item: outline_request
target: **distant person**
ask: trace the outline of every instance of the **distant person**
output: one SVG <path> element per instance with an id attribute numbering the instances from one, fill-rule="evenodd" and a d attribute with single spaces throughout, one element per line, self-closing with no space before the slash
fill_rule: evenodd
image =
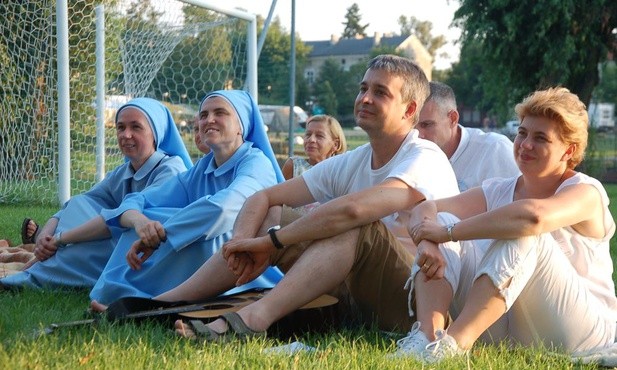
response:
<path id="1" fill-rule="evenodd" d="M 406 354 L 427 362 L 436 362 L 452 357 L 466 355 L 481 335 L 491 342 L 544 348 L 553 351 L 562 351 L 575 356 L 589 356 L 610 346 L 614 356 L 617 314 L 617 301 L 613 276 L 614 269 L 610 251 L 610 240 L 615 232 L 615 223 L 609 209 L 609 198 L 600 181 L 574 170 L 583 159 L 588 137 L 588 117 L 585 105 L 566 88 L 551 88 L 534 92 L 517 105 L 515 110 L 521 122 L 514 144 L 514 156 L 522 174 L 514 177 L 488 180 L 478 187 L 456 196 L 422 203 L 411 212 L 422 222 L 410 227 L 410 233 L 419 245 L 455 240 L 465 241 L 491 237 L 491 247 L 474 263 L 465 263 L 471 250 L 462 249 L 459 255 L 452 253 L 446 256 L 448 264 L 461 267 L 460 277 L 471 277 L 462 286 L 470 285 L 471 289 L 466 299 L 454 288 L 444 281 L 435 281 L 430 290 L 421 289 L 425 278 L 420 272 L 416 277 L 416 301 L 423 304 L 429 296 L 433 303 L 447 308 L 451 304 L 454 321 L 447 328 L 431 326 L 427 321 L 415 326 L 421 330 L 410 333 L 409 343 L 424 337 L 426 345 L 407 350 Z M 433 221 L 438 212 L 446 212 L 461 219 L 447 227 Z"/>
<path id="2" fill-rule="evenodd" d="M 285 180 L 300 176 L 307 170 L 322 161 L 335 155 L 343 153 L 347 150 L 347 145 L 345 136 L 342 128 L 340 124 L 334 117 L 327 115 L 314 115 L 307 119 L 303 145 L 306 157 L 292 156 L 285 163 L 282 169 Z M 315 208 L 320 203 L 316 202 L 295 208 L 298 212 L 305 213 Z"/>
<path id="3" fill-rule="evenodd" d="M 347 142 L 342 127 L 336 118 L 328 115 L 314 115 L 307 120 L 303 142 L 306 158 L 302 157 L 293 156 L 288 159 L 283 166 L 282 171 L 286 180 L 299 176 L 305 171 L 320 162 L 335 155 L 343 153 L 347 150 Z"/>
<path id="4" fill-rule="evenodd" d="M 459 116 L 454 92 L 448 85 L 437 82 L 430 82 L 430 94 L 422 109 L 417 127 L 420 132 L 420 137 L 435 142 L 444 152 L 448 158 L 453 168 L 457 178 L 459 188 L 461 192 L 473 187 L 480 186 L 485 179 L 496 177 L 511 177 L 520 173 L 512 156 L 513 144 L 506 136 L 496 133 L 487 133 L 479 129 L 465 127 L 459 124 Z"/>
<path id="5" fill-rule="evenodd" d="M 199 118 L 198 114 L 193 123 L 193 128 L 194 142 L 198 150 L 200 151 L 201 155 L 205 155 L 209 153 L 210 149 L 205 141 L 206 140 L 202 140 L 200 130 L 199 119 Z"/>
<path id="6" fill-rule="evenodd" d="M 92 287 L 105 267 L 117 240 L 107 228 L 99 214 L 103 209 L 118 207 L 125 195 L 162 183 L 166 180 L 192 167 L 192 163 L 169 110 L 158 101 L 148 98 L 136 98 L 119 108 L 115 117 L 116 134 L 119 147 L 125 158 L 125 163 L 108 173 L 104 179 L 85 193 L 72 197 L 37 233 L 38 225 L 30 218 L 25 219 L 22 228 L 23 237 L 36 239 L 35 258 L 25 271 L 0 280 L 3 285 L 18 287 L 22 286 L 39 287 Z M 78 239 L 67 238 L 75 230 L 80 230 Z"/>
<path id="7" fill-rule="evenodd" d="M 115 209 L 106 210 L 102 213 L 110 227 L 121 227 L 125 230 L 120 238 L 108 263 L 90 294 L 93 309 L 98 310 L 114 301 L 127 296 L 152 297 L 175 287 L 186 280 L 230 239 L 233 225 L 240 209 L 250 195 L 284 180 L 268 139 L 263 121 L 254 100 L 246 91 L 234 90 L 219 90 L 206 95 L 201 104 L 199 113 L 200 139 L 210 148 L 210 153 L 200 159 L 192 169 L 167 181 L 161 186 L 130 195 Z M 252 284 L 269 288 L 283 276 L 278 269 L 269 269 Z"/>

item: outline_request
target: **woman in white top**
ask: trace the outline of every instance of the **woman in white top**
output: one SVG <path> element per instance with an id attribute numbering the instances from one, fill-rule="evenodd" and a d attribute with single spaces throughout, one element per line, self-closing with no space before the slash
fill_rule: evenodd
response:
<path id="1" fill-rule="evenodd" d="M 617 317 L 617 301 L 612 275 L 613 267 L 608 243 L 615 230 L 615 224 L 608 208 L 609 198 L 600 182 L 574 169 L 583 159 L 587 142 L 588 118 L 585 105 L 565 88 L 550 88 L 532 94 L 515 107 L 521 123 L 514 141 L 514 155 L 522 176 L 506 179 L 493 179 L 485 181 L 482 186 L 450 198 L 424 202 L 413 210 L 425 220 L 409 228 L 415 242 L 430 241 L 436 243 L 461 240 L 492 239 L 490 246 L 475 264 L 461 264 L 472 269 L 473 284 L 459 314 L 447 329 L 418 334 L 419 329 L 409 335 L 424 336 L 431 342 L 420 351 L 406 353 L 431 363 L 466 353 L 481 335 L 493 341 L 559 350 L 575 355 L 599 350 L 614 343 Z M 416 262 L 420 266 L 419 279 L 431 277 L 440 267 L 438 259 L 431 253 L 419 253 Z M 434 222 L 437 212 L 449 212 L 462 221 L 445 226 Z M 421 290 L 416 289 L 416 302 L 423 302 Z M 446 295 L 457 297 L 455 292 L 449 291 Z M 431 297 L 440 296 L 433 290 Z"/>
<path id="2" fill-rule="evenodd" d="M 347 145 L 345 136 L 342 128 L 339 122 L 334 117 L 327 115 L 314 115 L 307 120 L 306 124 L 306 128 L 303 140 L 304 150 L 307 158 L 293 156 L 288 159 L 283 166 L 282 171 L 286 180 L 299 176 L 304 172 L 316 164 L 332 156 L 343 153 L 347 150 Z"/>
<path id="3" fill-rule="evenodd" d="M 329 115 L 313 115 L 307 121 L 303 144 L 306 157 L 292 156 L 285 162 L 282 168 L 283 175 L 286 180 L 300 176 L 306 171 L 318 163 L 333 156 L 346 152 L 347 148 L 346 139 L 342 128 L 337 119 Z M 303 214 L 305 214 L 320 204 L 316 202 L 294 209 Z"/>

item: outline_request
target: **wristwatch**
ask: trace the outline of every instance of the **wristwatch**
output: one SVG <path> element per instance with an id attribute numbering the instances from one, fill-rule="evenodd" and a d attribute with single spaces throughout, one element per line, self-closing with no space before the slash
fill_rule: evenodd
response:
<path id="1" fill-rule="evenodd" d="M 55 234 L 54 233 L 53 237 L 58 247 L 62 247 L 66 246 L 66 243 L 63 243 L 61 239 L 62 235 L 62 232 L 59 232 Z"/>
<path id="2" fill-rule="evenodd" d="M 282 228 L 279 224 L 268 229 L 267 231 L 276 249 L 283 249 L 284 245 L 279 241 L 275 233 Z"/>

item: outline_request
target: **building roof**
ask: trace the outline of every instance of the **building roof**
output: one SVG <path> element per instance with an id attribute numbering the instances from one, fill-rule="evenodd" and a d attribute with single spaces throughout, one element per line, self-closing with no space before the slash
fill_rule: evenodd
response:
<path id="1" fill-rule="evenodd" d="M 352 55 L 368 55 L 375 46 L 390 46 L 397 47 L 406 40 L 409 36 L 382 36 L 377 35 L 372 37 L 336 39 L 320 41 L 306 41 L 305 44 L 312 47 L 309 57 L 331 56 Z"/>

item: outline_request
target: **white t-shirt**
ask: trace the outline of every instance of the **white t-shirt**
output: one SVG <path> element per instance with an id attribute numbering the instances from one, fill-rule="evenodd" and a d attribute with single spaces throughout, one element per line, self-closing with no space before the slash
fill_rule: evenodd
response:
<path id="1" fill-rule="evenodd" d="M 606 234 L 601 240 L 584 236 L 569 226 L 558 229 L 550 233 L 581 278 L 585 280 L 592 294 L 605 303 L 607 308 L 611 311 L 613 317 L 617 317 L 617 299 L 615 295 L 615 286 L 612 278 L 613 266 L 610 254 L 610 240 L 615 232 L 615 223 L 608 208 L 609 200 L 607 193 L 599 181 L 583 173 L 578 173 L 563 182 L 556 191 L 556 194 L 568 186 L 580 184 L 589 184 L 595 187 L 600 194 L 604 211 L 604 226 Z M 518 177 L 507 179 L 494 179 L 484 182 L 482 187 L 487 203 L 487 210 L 492 210 L 513 202 L 516 182 Z"/>
<path id="2" fill-rule="evenodd" d="M 474 187 L 480 186 L 484 180 L 495 177 L 509 178 L 521 174 L 514 159 L 513 150 L 513 143 L 506 136 L 496 133 L 488 133 L 476 128 L 469 128 L 458 125 L 461 129 L 461 139 L 458 148 L 450 158 L 450 162 L 454 170 L 458 182 L 459 190 L 462 192 Z"/>
<path id="3" fill-rule="evenodd" d="M 366 144 L 346 153 L 332 157 L 319 163 L 308 170 L 302 175 L 313 197 L 322 204 L 332 199 L 368 188 L 379 184 L 388 178 L 396 178 L 423 194 L 427 200 L 437 199 L 452 196 L 459 193 L 454 173 L 443 151 L 435 144 L 427 140 L 419 139 L 417 130 L 411 130 L 395 155 L 387 164 L 377 169 L 371 169 L 372 148 L 370 144 Z M 410 210 L 402 210 L 394 214 L 382 218 L 383 222 L 394 235 L 408 248 L 414 245 L 407 231 L 407 226 L 410 215 Z"/>

